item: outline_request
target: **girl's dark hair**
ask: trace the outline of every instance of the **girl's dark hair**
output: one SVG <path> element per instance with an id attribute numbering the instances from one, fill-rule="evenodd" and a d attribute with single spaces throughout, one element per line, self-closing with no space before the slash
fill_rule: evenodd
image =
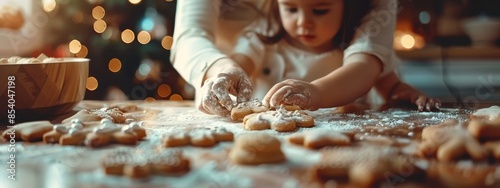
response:
<path id="1" fill-rule="evenodd" d="M 372 7 L 372 0 L 344 0 L 344 9 L 342 21 L 341 26 L 338 32 L 335 36 L 332 42 L 338 47 L 344 48 L 344 47 L 348 46 L 353 38 L 362 20 L 368 13 Z M 281 40 L 286 34 L 286 32 L 282 25 L 282 22 L 280 18 L 278 5 L 277 0 L 268 0 L 268 7 L 269 12 L 266 16 L 268 21 L 267 24 L 266 33 L 257 33 L 257 35 L 262 42 L 266 44 L 274 44 Z"/>

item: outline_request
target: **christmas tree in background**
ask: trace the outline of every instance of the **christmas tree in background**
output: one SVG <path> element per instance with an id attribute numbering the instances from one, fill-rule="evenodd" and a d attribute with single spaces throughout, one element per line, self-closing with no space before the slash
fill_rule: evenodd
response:
<path id="1" fill-rule="evenodd" d="M 43 0 L 43 9 L 51 15 L 46 34 L 46 45 L 41 52 L 45 53 L 50 56 L 60 57 L 69 56 L 83 57 L 91 59 L 89 66 L 89 78 L 87 82 L 87 90 L 85 99 L 90 100 L 113 99 L 124 97 L 131 100 L 145 100 L 168 99 L 174 100 L 187 99 L 192 99 L 193 91 L 173 68 L 169 60 L 172 39 L 176 2 L 171 0 L 96 0 L 76 1 L 64 0 Z"/>

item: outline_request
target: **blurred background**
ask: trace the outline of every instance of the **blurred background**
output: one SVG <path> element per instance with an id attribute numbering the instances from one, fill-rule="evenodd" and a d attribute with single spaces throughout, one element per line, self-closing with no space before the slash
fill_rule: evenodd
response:
<path id="1" fill-rule="evenodd" d="M 85 99 L 90 100 L 186 100 L 194 98 L 194 89 L 182 79 L 172 66 L 169 60 L 175 17 L 176 0 L 0 0 L 0 12 L 7 12 L 19 9 L 24 19 L 19 26 L 12 25 L 11 29 L 0 28 L 0 57 L 22 56 L 27 57 L 35 57 L 42 53 L 52 57 L 65 57 L 70 56 L 83 57 L 91 59 Z M 397 16 L 397 27 L 394 37 L 394 47 L 402 62 L 400 69 L 401 78 L 431 96 L 440 98 L 444 101 L 457 102 L 463 105 L 472 106 L 484 101 L 500 102 L 500 0 L 399 0 Z M 237 6 L 236 0 L 224 0 L 223 3 Z M 0 17 L 0 26 L 9 24 Z M 383 16 L 384 12 L 374 13 Z"/>

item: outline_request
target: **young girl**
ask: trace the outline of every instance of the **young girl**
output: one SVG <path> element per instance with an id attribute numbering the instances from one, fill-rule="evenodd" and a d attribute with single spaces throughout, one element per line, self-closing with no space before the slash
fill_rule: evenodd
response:
<path id="1" fill-rule="evenodd" d="M 203 78 L 204 82 L 203 87 L 197 93 L 201 100 L 199 109 L 205 112 L 221 115 L 227 115 L 234 104 L 229 95 L 235 95 L 238 102 L 257 97 L 273 107 L 284 103 L 297 105 L 305 109 L 313 110 L 323 107 L 331 107 L 343 105 L 352 102 L 366 94 L 374 86 L 385 100 L 396 99 L 416 103 L 419 110 L 429 110 L 440 105 L 416 90 L 400 81 L 393 71 L 396 66 L 394 53 L 391 49 L 395 18 L 397 11 L 393 0 L 380 0 L 377 11 L 365 16 L 371 7 L 371 1 L 337 0 L 271 0 L 267 30 L 247 32 L 239 41 L 234 53 L 230 59 L 234 61 L 217 62 L 210 65 Z M 252 28 L 263 28 L 255 24 Z M 386 6 L 385 10 L 380 5 Z"/>

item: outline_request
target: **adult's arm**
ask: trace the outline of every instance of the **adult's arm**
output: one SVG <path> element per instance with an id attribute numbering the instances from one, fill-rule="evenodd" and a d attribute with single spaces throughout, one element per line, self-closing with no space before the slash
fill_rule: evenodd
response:
<path id="1" fill-rule="evenodd" d="M 215 45 L 215 32 L 217 27 L 220 9 L 221 0 L 178 0 L 177 4 L 173 43 L 171 50 L 171 61 L 174 67 L 185 80 L 197 89 L 201 87 L 205 75 L 208 68 L 213 64 L 219 60 L 228 58 L 228 56 L 222 53 Z"/>

